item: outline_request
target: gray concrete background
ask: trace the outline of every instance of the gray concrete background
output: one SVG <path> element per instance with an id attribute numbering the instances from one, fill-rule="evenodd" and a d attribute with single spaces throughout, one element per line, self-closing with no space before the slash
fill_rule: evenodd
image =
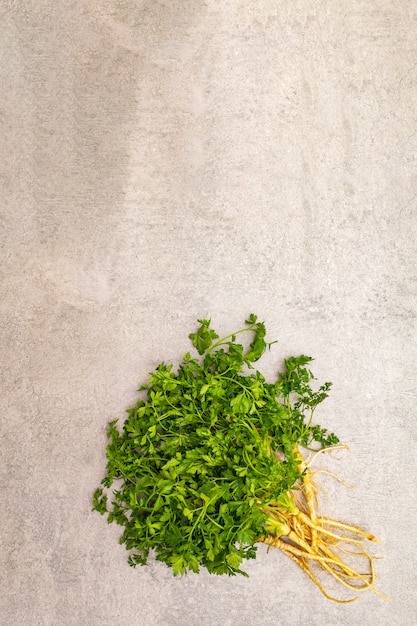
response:
<path id="1" fill-rule="evenodd" d="M 108 625 L 181 626 L 414 625 L 416 593 L 416 328 L 416 148 L 417 8 L 414 0 L 280 0 L 77 0 L 70 2 L 2 0 L 1 7 L 1 287 L 2 449 L 1 524 L 1 623 L 7 625 Z M 272 376 L 284 357 L 302 352 L 313 355 L 318 378 L 334 382 L 333 392 L 317 417 L 351 447 L 327 465 L 357 487 L 353 492 L 329 480 L 329 510 L 337 518 L 362 525 L 382 538 L 379 589 L 394 599 L 391 605 L 370 594 L 347 606 L 331 604 L 282 554 L 259 549 L 259 558 L 248 565 L 249 579 L 214 578 L 203 573 L 176 580 L 162 563 L 134 570 L 127 566 L 125 549 L 118 545 L 119 530 L 90 510 L 90 499 L 104 472 L 107 421 L 122 416 L 149 372 L 160 360 L 178 362 L 199 317 L 211 316 L 219 331 L 233 331 L 252 310 L 266 321 L 270 339 L 280 340 L 261 368 Z"/>

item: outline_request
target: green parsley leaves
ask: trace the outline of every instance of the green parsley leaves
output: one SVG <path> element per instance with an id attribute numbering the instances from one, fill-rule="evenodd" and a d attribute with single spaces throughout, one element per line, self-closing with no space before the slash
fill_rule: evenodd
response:
<path id="1" fill-rule="evenodd" d="M 127 418 L 119 431 L 114 420 L 109 424 L 106 475 L 93 497 L 93 509 L 108 516 L 108 523 L 115 522 L 124 528 L 120 541 L 130 553 L 129 565 L 146 564 L 151 551 L 177 575 L 190 571 L 197 572 L 202 567 L 215 574 L 246 574 L 241 568 L 243 560 L 256 557 L 255 543 L 270 532 L 268 505 L 281 500 L 301 477 L 296 449 L 298 445 L 310 448 L 316 441 L 322 448 L 338 442 L 337 436 L 311 423 L 317 405 L 327 396 L 331 383 L 326 383 L 315 392 L 310 385 L 314 378 L 308 367 L 312 359 L 303 355 L 285 360 L 285 369 L 274 382 L 267 382 L 262 374 L 254 369 L 253 363 L 259 360 L 267 347 L 265 326 L 252 313 L 246 321 L 245 327 L 221 339 L 211 327 L 211 320 L 199 320 L 199 329 L 189 337 L 201 358 L 194 358 L 187 352 L 175 373 L 172 365 L 160 364 L 141 389 L 145 394 L 128 413 Z M 248 352 L 237 340 L 239 334 L 248 332 L 253 335 Z"/>

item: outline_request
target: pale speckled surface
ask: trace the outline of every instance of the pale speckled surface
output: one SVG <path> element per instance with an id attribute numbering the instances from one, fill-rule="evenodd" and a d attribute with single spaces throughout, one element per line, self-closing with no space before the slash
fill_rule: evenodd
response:
<path id="1" fill-rule="evenodd" d="M 101 0 L 61 3 L 50 0 L 4 0 L 1 9 L 1 209 L 1 370 L 2 390 L 1 623 L 8 626 L 43 625 L 245 626 L 352 625 L 412 626 L 415 622 L 417 513 L 415 505 L 416 457 L 416 285 L 417 9 L 414 1 L 308 0 Z M 117 541 L 119 532 L 90 510 L 90 498 L 103 474 L 106 424 L 135 400 L 135 390 L 159 360 L 177 360 L 188 348 L 187 336 L 198 317 L 211 316 L 219 330 L 231 331 L 252 310 L 266 320 L 271 338 L 280 340 L 264 366 L 270 373 L 289 353 L 312 353 L 319 378 L 334 381 L 333 393 L 320 413 L 321 421 L 338 432 L 351 449 L 329 465 L 358 487 L 352 492 L 329 482 L 333 515 L 368 527 L 385 541 L 378 567 L 381 590 L 394 598 L 392 606 L 366 594 L 356 605 L 331 605 L 281 554 L 264 552 L 248 568 L 250 580 L 214 578 L 204 574 L 175 580 L 161 563 L 133 571 Z"/>

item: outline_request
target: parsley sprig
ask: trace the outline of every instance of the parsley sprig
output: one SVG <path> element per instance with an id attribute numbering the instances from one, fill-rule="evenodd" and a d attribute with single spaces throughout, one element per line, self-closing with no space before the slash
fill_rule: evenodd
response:
<path id="1" fill-rule="evenodd" d="M 198 320 L 200 328 L 189 336 L 199 356 L 194 357 L 188 352 L 175 372 L 171 364 L 161 363 L 140 390 L 144 395 L 128 412 L 128 417 L 119 431 L 116 420 L 109 423 L 106 475 L 93 497 L 93 508 L 124 528 L 120 541 L 129 552 L 128 563 L 133 566 L 146 564 L 151 551 L 177 575 L 205 567 L 210 573 L 248 576 L 242 568 L 243 560 L 255 558 L 259 540 L 278 547 L 299 564 L 316 584 L 325 592 L 306 563 L 317 563 L 336 578 L 355 579 L 352 568 L 345 569 L 334 549 L 336 535 L 328 530 L 329 524 L 373 538 L 357 529 L 317 517 L 314 503 L 315 495 L 308 467 L 301 456 L 300 449 L 322 450 L 339 444 L 336 435 L 313 423 L 313 416 L 317 406 L 327 397 L 331 384 L 327 382 L 314 391 L 312 386 L 311 357 L 303 355 L 286 359 L 283 369 L 271 383 L 253 366 L 272 344 L 266 342 L 265 325 L 252 313 L 243 328 L 221 339 L 211 326 L 210 320 Z M 370 559 L 371 579 L 357 573 L 363 588 L 373 587 L 373 567 Z M 248 351 L 237 339 L 244 333 L 251 333 L 251 340 Z M 340 536 L 340 543 L 347 543 L 345 536 Z"/>

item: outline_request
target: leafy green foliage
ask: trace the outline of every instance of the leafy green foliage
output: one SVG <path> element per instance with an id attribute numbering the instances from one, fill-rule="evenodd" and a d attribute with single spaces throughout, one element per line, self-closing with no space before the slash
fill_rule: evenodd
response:
<path id="1" fill-rule="evenodd" d="M 246 327 L 220 340 L 208 320 L 199 320 L 199 329 L 189 337 L 201 358 L 194 358 L 187 352 L 176 373 L 172 365 L 160 364 L 141 389 L 147 395 L 131 408 L 120 432 L 115 421 L 110 422 L 108 430 L 107 474 L 93 496 L 93 509 L 125 528 L 120 540 L 130 552 L 129 565 L 146 564 L 151 550 L 178 575 L 190 570 L 197 573 L 202 565 L 215 574 L 246 574 L 241 568 L 242 560 L 256 557 L 255 541 L 267 535 L 267 505 L 280 500 L 300 477 L 296 450 L 298 445 L 309 447 L 315 442 L 324 447 L 337 442 L 337 437 L 311 422 L 316 407 L 327 395 L 331 383 L 326 383 L 314 392 L 310 385 L 314 377 L 307 367 L 312 359 L 303 355 L 285 360 L 285 370 L 274 383 L 268 383 L 260 372 L 254 370 L 253 363 L 261 357 L 268 345 L 265 341 L 265 326 L 252 314 L 246 322 Z M 237 341 L 238 334 L 250 331 L 254 334 L 248 352 Z M 112 488 L 115 480 L 118 488 L 113 489 L 111 503 L 103 488 Z"/>

